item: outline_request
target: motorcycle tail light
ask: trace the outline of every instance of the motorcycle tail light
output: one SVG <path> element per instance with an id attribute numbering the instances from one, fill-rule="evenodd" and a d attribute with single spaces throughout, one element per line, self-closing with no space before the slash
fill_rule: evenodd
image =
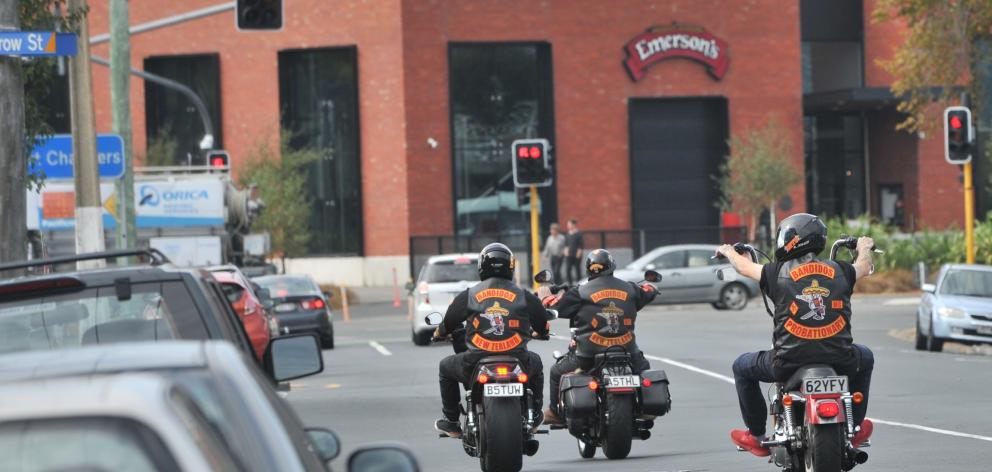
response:
<path id="1" fill-rule="evenodd" d="M 478 383 L 483 384 L 484 384 L 488 383 L 489 379 L 488 375 L 484 374 L 479 374 L 477 378 Z"/>
<path id="2" fill-rule="evenodd" d="M 598 390 L 599 384 L 595 380 L 591 380 L 588 385 L 589 389 L 594 391 Z"/>
<path id="3" fill-rule="evenodd" d="M 793 399 L 791 395 L 786 394 L 782 399 L 782 402 L 785 407 L 791 407 L 793 403 Z"/>
<path id="4" fill-rule="evenodd" d="M 642 380 L 642 386 L 646 388 L 652 386 L 652 382 L 650 379 L 644 378 Z"/>
<path id="5" fill-rule="evenodd" d="M 509 368 L 506 366 L 498 366 L 496 369 L 496 373 L 498 377 L 504 377 L 508 376 L 509 372 Z"/>
<path id="6" fill-rule="evenodd" d="M 836 402 L 830 401 L 826 401 L 817 404 L 817 414 L 822 417 L 827 418 L 833 418 L 839 414 L 839 406 Z"/>
<path id="7" fill-rule="evenodd" d="M 517 375 L 517 377 L 518 381 L 522 383 L 527 383 L 527 382 L 529 378 L 527 374 L 522 372 Z"/>
<path id="8" fill-rule="evenodd" d="M 860 392 L 855 392 L 852 396 L 852 400 L 854 404 L 860 404 L 862 403 L 864 399 L 864 395 Z"/>

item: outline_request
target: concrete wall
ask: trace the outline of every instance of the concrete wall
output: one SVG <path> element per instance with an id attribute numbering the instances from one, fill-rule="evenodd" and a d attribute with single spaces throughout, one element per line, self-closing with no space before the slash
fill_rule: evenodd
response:
<path id="1" fill-rule="evenodd" d="M 381 256 L 377 257 L 323 257 L 286 259 L 286 274 L 307 274 L 311 276 L 319 283 L 330 283 L 354 287 L 392 287 L 394 283 L 394 268 L 396 276 L 396 281 L 400 287 L 404 286 L 409 279 L 409 259 L 404 256 Z"/>

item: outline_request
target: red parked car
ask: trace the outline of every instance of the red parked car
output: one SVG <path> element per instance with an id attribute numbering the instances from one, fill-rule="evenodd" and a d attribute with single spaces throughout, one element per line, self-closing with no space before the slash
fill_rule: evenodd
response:
<path id="1" fill-rule="evenodd" d="M 241 319 L 247 334 L 251 342 L 257 358 L 261 360 L 271 339 L 278 330 L 275 319 L 266 311 L 262 302 L 255 293 L 251 284 L 245 276 L 234 266 L 221 266 L 208 269 L 220 284 L 228 300 Z"/>

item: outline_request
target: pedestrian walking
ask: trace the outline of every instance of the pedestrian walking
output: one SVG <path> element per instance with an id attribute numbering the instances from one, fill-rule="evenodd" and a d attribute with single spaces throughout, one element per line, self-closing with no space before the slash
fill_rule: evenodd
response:
<path id="1" fill-rule="evenodd" d="M 583 255 L 583 237 L 581 232 L 578 227 L 576 219 L 570 219 L 567 224 L 568 233 L 566 237 L 566 245 L 564 254 L 566 267 L 566 277 L 570 285 L 577 283 L 581 278 L 580 266 Z"/>
<path id="2" fill-rule="evenodd" d="M 559 283 L 563 280 L 561 277 L 561 268 L 563 264 L 564 256 L 566 245 L 566 237 L 560 231 L 560 227 L 558 223 L 552 223 L 550 226 L 550 233 L 546 241 L 542 252 L 542 256 L 548 259 L 550 263 L 551 270 L 554 276 L 554 280 Z"/>

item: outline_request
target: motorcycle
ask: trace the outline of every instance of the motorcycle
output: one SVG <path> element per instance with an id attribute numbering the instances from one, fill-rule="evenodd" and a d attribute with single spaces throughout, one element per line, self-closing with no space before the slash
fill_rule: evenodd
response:
<path id="1" fill-rule="evenodd" d="M 773 419 L 773 435 L 761 444 L 772 452 L 770 461 L 785 472 L 833 472 L 848 471 L 868 460 L 868 454 L 860 448 L 854 448 L 851 443 L 856 432 L 853 417 L 853 406 L 864 401 L 863 393 L 850 391 L 848 377 L 837 374 L 833 367 L 823 364 L 810 364 L 800 367 L 785 383 L 775 383 L 774 392 L 769 401 L 769 410 Z M 838 249 L 846 248 L 856 253 L 857 238 L 845 237 L 833 242 L 829 258 L 836 260 Z M 737 253 L 748 256 L 757 264 L 759 251 L 748 244 L 738 243 L 733 246 Z M 762 297 L 769 315 L 774 316 L 763 293 Z M 728 276 L 721 271 L 718 276 L 722 281 Z M 872 252 L 884 253 L 873 246 Z M 871 446 L 867 441 L 861 448 Z M 738 451 L 746 450 L 738 446 Z M 734 269 L 724 269 L 729 272 Z"/>
<path id="2" fill-rule="evenodd" d="M 593 368 L 586 373 L 581 370 L 561 376 L 559 393 L 559 411 L 563 412 L 566 424 L 562 426 L 551 426 L 551 429 L 565 429 L 576 438 L 580 456 L 587 459 L 594 457 L 597 448 L 601 448 L 608 459 L 623 459 L 629 455 L 633 439 L 646 440 L 650 438 L 655 417 L 665 415 L 670 409 L 671 400 L 666 373 L 662 370 L 647 370 L 636 374 L 630 353 L 622 346 L 611 346 L 604 352 L 595 356 Z M 661 275 L 654 271 L 647 271 L 642 282 L 657 283 L 661 281 Z M 537 283 L 552 283 L 550 271 L 543 271 L 534 277 Z M 551 285 L 552 293 L 556 293 L 568 287 L 562 285 Z M 554 355 L 559 361 L 565 356 L 556 351 Z"/>
<path id="3" fill-rule="evenodd" d="M 534 411 L 532 400 L 533 392 L 527 386 L 529 376 L 518 359 L 512 356 L 495 355 L 482 358 L 476 364 L 465 388 L 465 401 L 462 407 L 462 433 L 461 438 L 464 451 L 470 456 L 479 458 L 482 472 L 515 472 L 521 470 L 523 455 L 532 456 L 536 454 L 540 443 L 534 438 L 535 434 L 546 434 L 548 430 L 536 430 L 534 420 L 539 412 Z M 444 318 L 440 313 L 430 313 L 424 320 L 430 326 L 439 326 Z M 451 336 L 440 338 L 432 337 L 431 342 L 450 342 Z M 533 337 L 532 339 L 545 340 L 549 338 Z M 441 438 L 449 437 L 442 434 Z"/>

